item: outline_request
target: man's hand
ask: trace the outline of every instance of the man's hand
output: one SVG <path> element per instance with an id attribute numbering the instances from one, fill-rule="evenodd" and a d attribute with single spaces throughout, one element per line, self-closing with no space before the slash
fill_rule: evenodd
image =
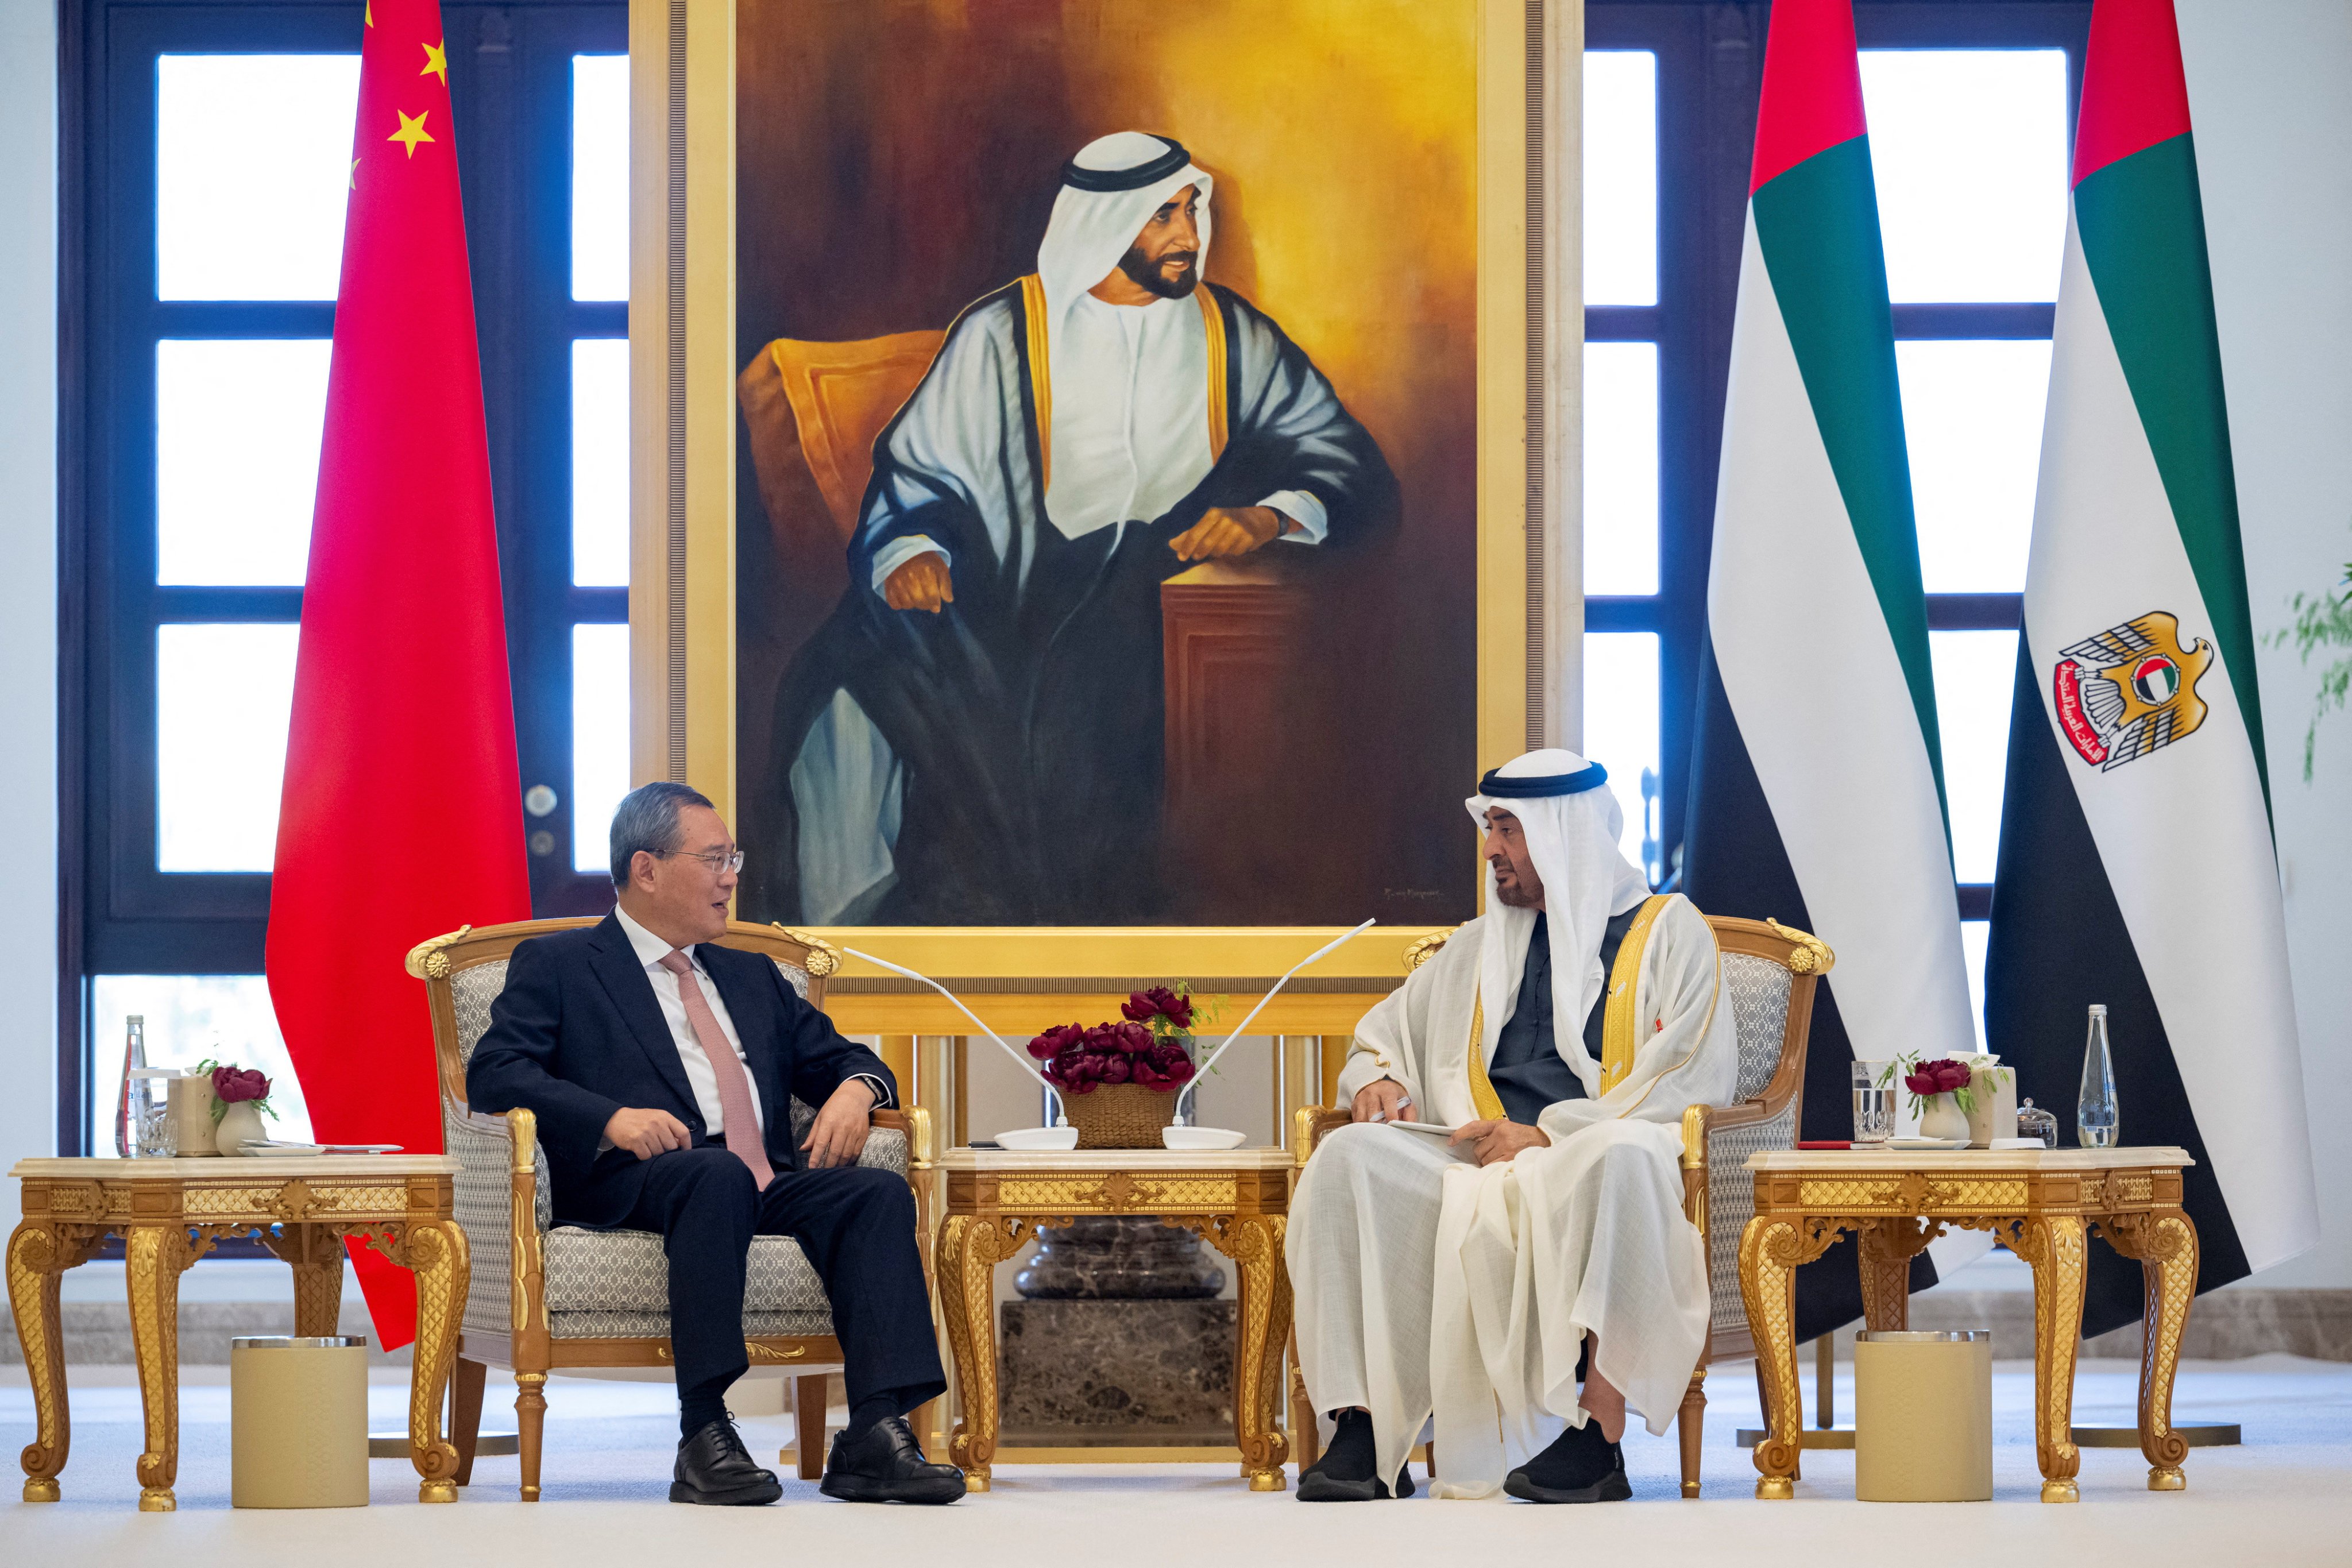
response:
<path id="1" fill-rule="evenodd" d="M 1549 1146 L 1549 1137 L 1536 1127 L 1506 1120 L 1472 1121 L 1456 1130 L 1449 1136 L 1449 1143 L 1472 1142 L 1478 1164 L 1484 1166 L 1512 1160 L 1517 1153 L 1530 1148 Z"/>
<path id="2" fill-rule="evenodd" d="M 876 1100 L 871 1086 L 856 1079 L 845 1081 L 827 1100 L 819 1111 L 807 1140 L 800 1146 L 809 1156 L 809 1168 L 820 1169 L 856 1164 L 869 1136 L 868 1113 Z"/>
<path id="3" fill-rule="evenodd" d="M 920 610 L 937 614 L 944 604 L 954 600 L 949 564 L 945 557 L 933 550 L 908 559 L 887 575 L 883 585 L 883 595 L 889 607 L 898 610 Z"/>
<path id="4" fill-rule="evenodd" d="M 1247 554 L 1277 538 L 1288 526 L 1283 514 L 1274 509 L 1261 506 L 1239 509 L 1209 508 L 1198 522 L 1169 542 L 1181 560 L 1198 561 Z"/>
<path id="5" fill-rule="evenodd" d="M 616 1111 L 607 1121 L 604 1135 L 614 1147 L 628 1150 L 643 1162 L 659 1153 L 690 1146 L 690 1134 L 686 1126 L 671 1114 L 659 1109 L 625 1108 Z"/>
<path id="6" fill-rule="evenodd" d="M 1392 1079 L 1383 1078 L 1369 1084 L 1355 1096 L 1350 1108 L 1352 1120 L 1358 1123 L 1378 1120 L 1391 1121 L 1411 1119 L 1406 1113 L 1412 1109 L 1412 1101 L 1403 1086 Z"/>

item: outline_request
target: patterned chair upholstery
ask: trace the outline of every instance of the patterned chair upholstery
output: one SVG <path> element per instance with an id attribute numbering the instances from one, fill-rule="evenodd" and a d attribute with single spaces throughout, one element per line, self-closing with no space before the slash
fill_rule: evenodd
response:
<path id="1" fill-rule="evenodd" d="M 1732 1100 L 1723 1107 L 1690 1105 L 1682 1115 L 1685 1212 L 1701 1233 L 1706 1254 L 1710 1299 L 1709 1338 L 1678 1414 L 1683 1494 L 1698 1497 L 1706 1368 L 1717 1361 L 1752 1357 L 1754 1348 L 1738 1285 L 1737 1258 L 1741 1234 L 1754 1212 L 1754 1186 L 1745 1161 L 1758 1151 L 1795 1146 L 1814 986 L 1835 961 L 1827 946 L 1811 934 L 1774 921 L 1708 916 L 1720 950 L 1725 996 L 1732 1006 L 1738 1067 Z M 1303 1166 L 1321 1133 L 1349 1121 L 1348 1110 L 1311 1107 L 1297 1112 L 1296 1151 Z M 1293 1372 L 1294 1432 L 1314 1433 L 1312 1406 Z M 1407 969 L 1416 967 L 1444 943 L 1442 936 L 1418 942 L 1406 954 Z M 1302 1448 L 1302 1465 L 1314 1457 Z"/>
<path id="2" fill-rule="evenodd" d="M 453 1435 L 461 1451 L 460 1484 L 468 1480 L 486 1367 L 504 1365 L 517 1375 L 524 1500 L 537 1499 L 544 1379 L 551 1368 L 668 1365 L 667 1267 L 659 1236 L 641 1231 L 597 1231 L 552 1225 L 548 1166 L 530 1111 L 494 1117 L 470 1112 L 465 1100 L 467 1066 L 488 1023 L 514 946 L 530 937 L 593 922 L 583 920 L 551 920 L 465 931 L 422 944 L 409 956 L 410 972 L 426 983 L 440 1072 L 446 1146 L 462 1163 L 455 1183 L 455 1215 L 467 1233 L 473 1265 L 457 1373 Z M 798 1430 L 822 1432 L 824 1369 L 841 1361 L 830 1310 L 819 1278 L 794 1237 L 756 1237 L 749 1257 L 743 1333 L 753 1363 L 793 1365 Z M 723 944 L 764 952 L 802 995 L 821 1005 L 823 979 L 838 965 L 837 954 L 814 937 L 732 921 Z M 921 1116 L 879 1110 L 859 1163 L 907 1175 L 923 1131 Z M 802 1474 L 816 1474 L 823 1458 L 821 1442 L 796 1439 Z M 790 1106 L 796 1142 L 814 1119 L 814 1110 L 795 1098 Z"/>

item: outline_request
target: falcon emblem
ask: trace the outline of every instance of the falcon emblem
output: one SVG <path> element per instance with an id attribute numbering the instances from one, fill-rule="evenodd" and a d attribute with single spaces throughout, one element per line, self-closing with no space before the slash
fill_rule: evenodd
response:
<path id="1" fill-rule="evenodd" d="M 2066 647 L 2053 673 L 2053 696 L 2061 724 L 2080 757 L 2105 772 L 2145 756 L 2196 731 L 2209 709 L 2196 692 L 2197 684 L 2214 658 L 2212 645 L 2202 637 L 2183 647 L 2178 617 L 2168 612 L 2154 611 Z"/>

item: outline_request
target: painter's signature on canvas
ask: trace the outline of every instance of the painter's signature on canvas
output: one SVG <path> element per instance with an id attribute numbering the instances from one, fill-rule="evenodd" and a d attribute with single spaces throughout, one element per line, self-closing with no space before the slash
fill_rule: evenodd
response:
<path id="1" fill-rule="evenodd" d="M 1389 887 L 1382 889 L 1382 896 L 1389 899 L 1414 900 L 1428 900 L 1443 898 L 1443 889 L 1415 889 Z"/>

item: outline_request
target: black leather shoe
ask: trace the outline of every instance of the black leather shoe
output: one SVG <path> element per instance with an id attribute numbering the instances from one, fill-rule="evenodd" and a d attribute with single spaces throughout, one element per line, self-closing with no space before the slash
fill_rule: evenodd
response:
<path id="1" fill-rule="evenodd" d="M 711 1421 L 679 1444 L 669 1496 L 671 1502 L 709 1505 L 762 1505 L 780 1499 L 782 1489 L 775 1474 L 756 1465 L 744 1447 L 730 1417 Z"/>
<path id="2" fill-rule="evenodd" d="M 1628 1500 L 1632 1494 L 1620 1445 L 1602 1437 L 1597 1420 L 1588 1419 L 1580 1428 L 1570 1428 L 1527 1465 L 1507 1474 L 1504 1489 L 1509 1496 L 1532 1502 L 1552 1504 Z"/>
<path id="3" fill-rule="evenodd" d="M 953 1466 L 926 1462 L 907 1422 L 900 1416 L 877 1421 L 863 1436 L 852 1441 L 846 1430 L 835 1435 L 820 1489 L 824 1495 L 848 1501 L 944 1504 L 960 1500 L 966 1492 L 964 1472 Z"/>

